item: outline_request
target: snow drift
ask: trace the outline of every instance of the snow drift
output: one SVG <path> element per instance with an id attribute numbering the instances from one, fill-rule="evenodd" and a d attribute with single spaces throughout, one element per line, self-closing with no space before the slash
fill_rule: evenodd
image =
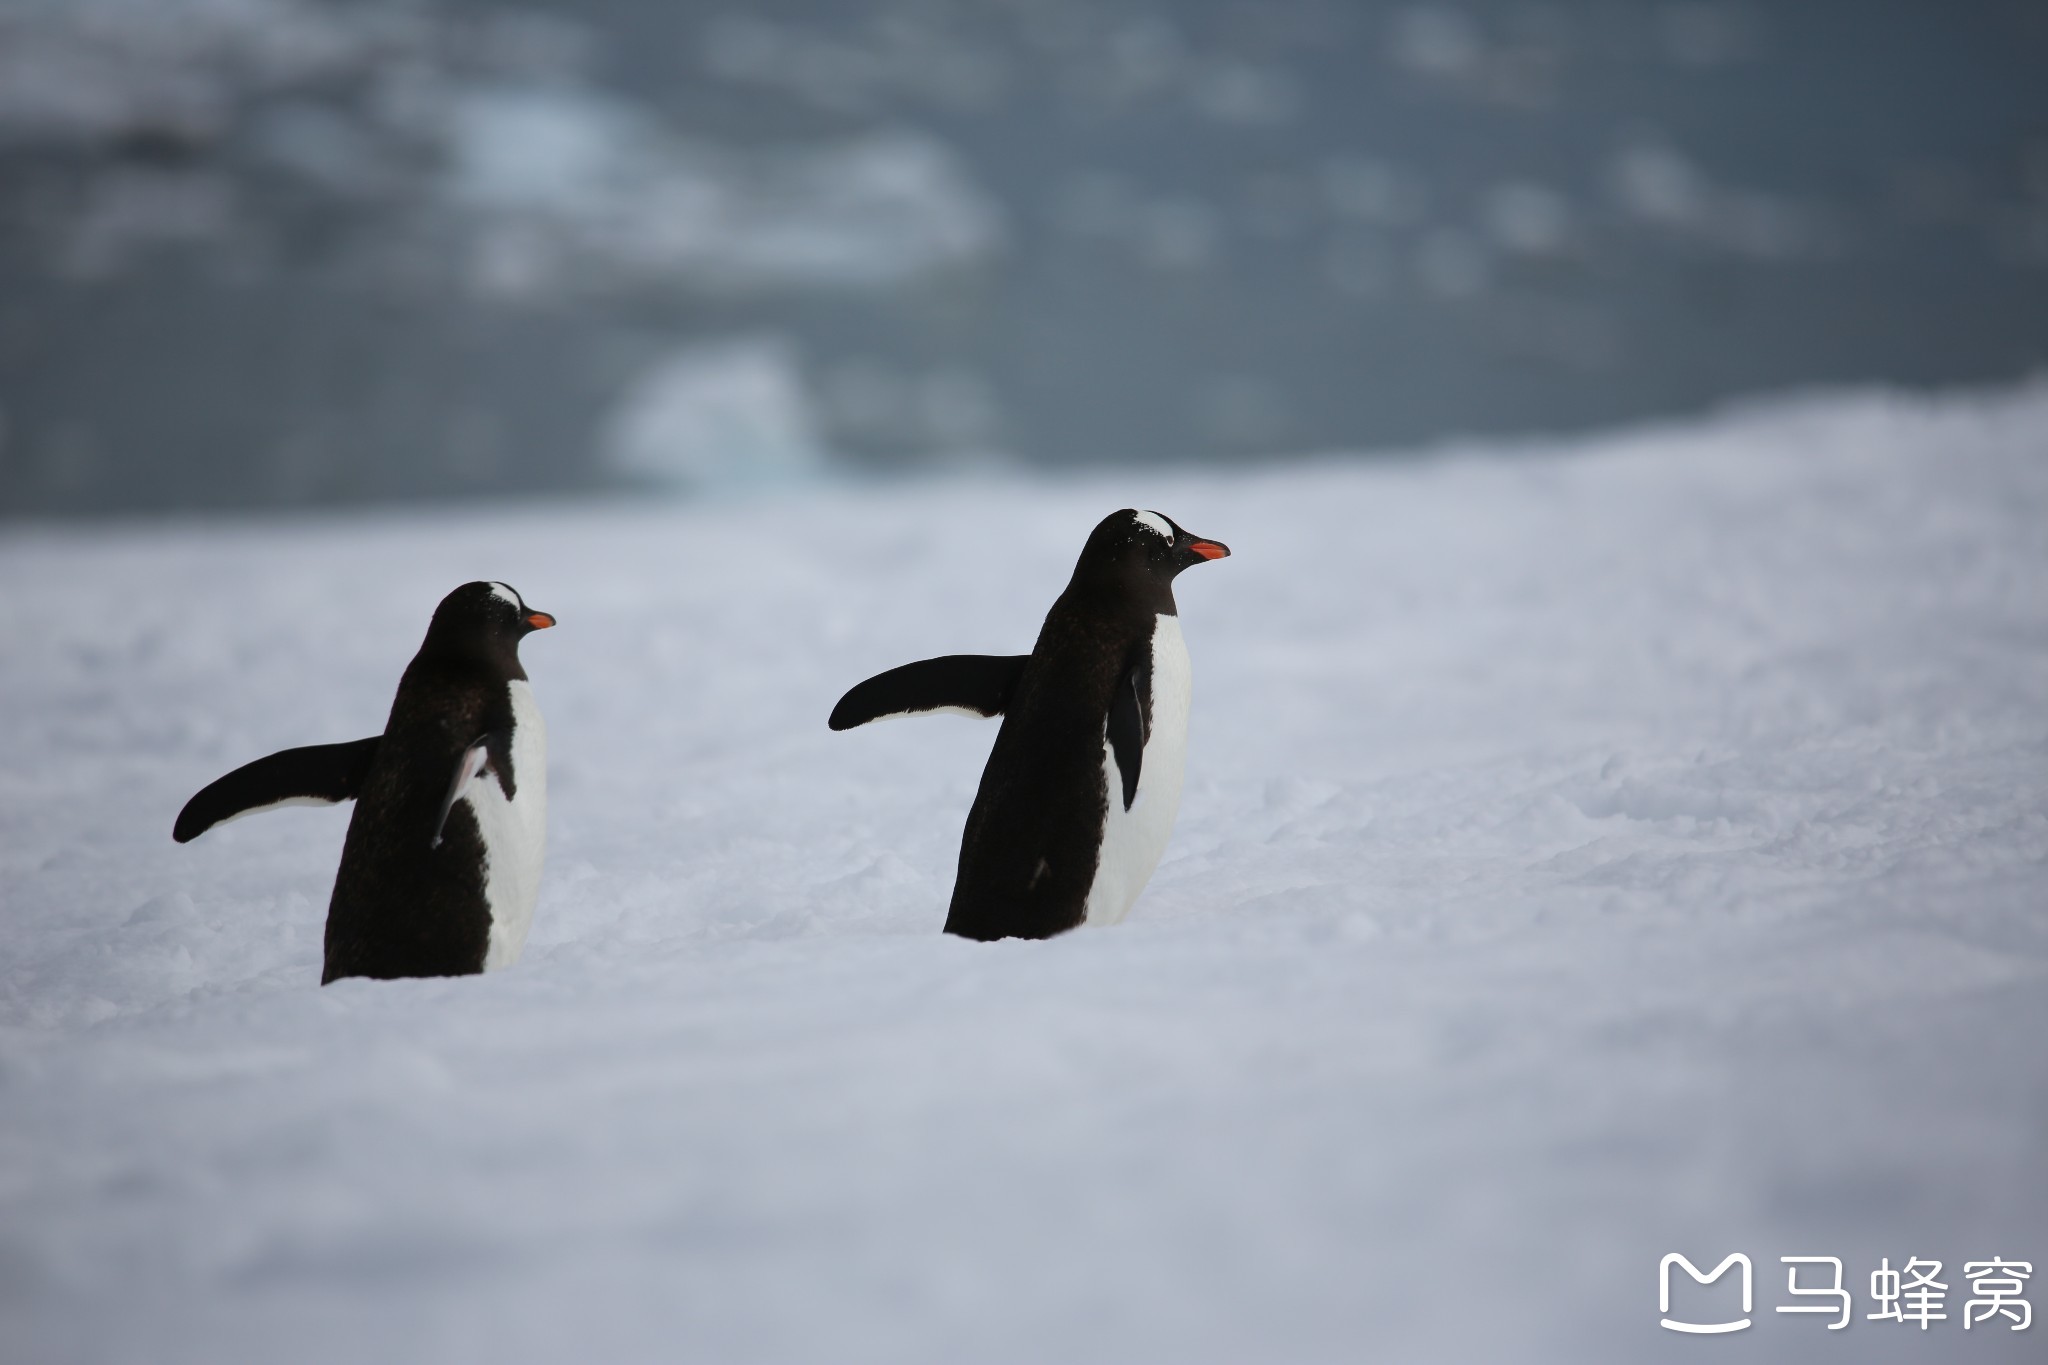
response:
<path id="1" fill-rule="evenodd" d="M 2048 387 L 1995 395 L 1809 400 L 1546 448 L 1446 450 L 1408 463 L 1317 461 L 1254 476 L 1170 475 L 807 493 L 782 500 L 13 531 L 0 540 L 0 695 L 10 734 L 0 785 L 0 1358 L 25 1361 L 416 1360 L 1646 1360 L 1679 1340 L 1657 1329 L 1657 1259 L 1747 1253 L 1757 1265 L 1755 1325 L 1699 1350 L 1718 1359 L 2023 1360 L 2038 1335 L 1960 1325 L 1964 1260 L 2048 1260 L 2048 921 Z M 830 735 L 823 718 L 851 681 L 922 654 L 1024 649 L 1096 517 L 1135 503 L 1227 538 L 1236 556 L 1179 588 L 1196 680 L 1189 783 L 1174 844 L 1127 925 L 1041 943 L 970 944 L 939 935 L 960 826 L 994 728 L 943 718 Z M 525 962 L 492 978 L 314 986 L 343 813 L 286 810 L 174 847 L 171 816 L 211 776 L 269 749 L 373 733 L 438 596 L 469 577 L 503 577 L 562 619 L 524 650 L 553 738 L 551 857 Z M 1865 1320 L 1869 1271 L 1916 1256 L 1946 1261 L 1950 1318 L 1927 1332 Z M 1780 1255 L 1842 1256 L 1857 1318 L 1846 1332 L 1772 1310 L 1787 1299 Z"/>

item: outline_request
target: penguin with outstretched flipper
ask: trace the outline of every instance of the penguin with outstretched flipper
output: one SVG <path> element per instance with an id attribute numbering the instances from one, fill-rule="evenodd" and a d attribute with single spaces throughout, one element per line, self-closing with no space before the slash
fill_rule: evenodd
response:
<path id="1" fill-rule="evenodd" d="M 438 606 L 423 644 L 403 675 L 383 734 L 347 743 L 285 750 L 243 766 L 208 785 L 187 803 L 174 824 L 174 840 L 184 844 L 225 820 L 286 805 L 356 802 L 329 906 L 322 984 L 353 976 L 386 978 L 474 974 L 511 965 L 519 956 L 532 921 L 544 853 L 546 816 L 546 733 L 517 651 L 524 636 L 556 624 L 503 583 L 474 581 L 451 592 Z"/>
<path id="2" fill-rule="evenodd" d="M 1172 590 L 1173 579 L 1188 566 L 1229 555 L 1225 545 L 1192 535 L 1157 512 L 1124 509 L 1104 519 L 1089 536 L 1067 588 L 1051 607 L 1032 652 L 1023 656 L 954 655 L 903 665 L 860 683 L 843 696 L 829 718 L 833 731 L 904 715 L 950 712 L 1003 719 L 966 824 L 945 931 L 974 939 L 1046 938 L 1082 924 L 1118 923 L 1126 914 L 1163 854 L 1180 802 L 1191 691 L 1189 662 Z"/>

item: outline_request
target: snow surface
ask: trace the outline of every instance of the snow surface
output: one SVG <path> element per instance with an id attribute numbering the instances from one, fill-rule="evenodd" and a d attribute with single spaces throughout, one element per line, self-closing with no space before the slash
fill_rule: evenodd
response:
<path id="1" fill-rule="evenodd" d="M 1817 398 L 1571 444 L 1278 470 L 820 492 L 749 501 L 33 530 L 0 538 L 0 895 L 0 1360 L 918 1361 L 2039 1360 L 2040 1334 L 1960 1327 L 1964 1259 L 2031 1259 L 2037 1308 L 2048 1299 L 2048 385 L 1983 396 Z M 1196 677 L 1187 792 L 1167 858 L 1126 924 L 1042 943 L 967 944 L 940 935 L 958 834 L 994 725 L 931 719 L 831 735 L 824 718 L 841 688 L 924 654 L 1024 649 L 1092 522 L 1115 505 L 1155 506 L 1233 546 L 1179 592 Z M 551 852 L 526 959 L 492 978 L 317 986 L 323 907 L 346 824 L 341 811 L 284 811 L 172 845 L 182 799 L 227 767 L 279 747 L 371 734 L 439 596 L 471 577 L 502 577 L 562 623 L 523 649 L 553 736 Z M 1741 1250 L 1757 1263 L 1755 1327 L 1732 1338 L 1684 1340 L 1657 1329 L 1656 1263 L 1674 1249 L 1704 1266 Z M 1944 1259 L 1951 1317 L 1925 1333 L 1863 1319 L 1877 1257 Z M 1791 1254 L 1842 1255 L 1858 1302 L 1849 1331 L 1774 1312 Z"/>

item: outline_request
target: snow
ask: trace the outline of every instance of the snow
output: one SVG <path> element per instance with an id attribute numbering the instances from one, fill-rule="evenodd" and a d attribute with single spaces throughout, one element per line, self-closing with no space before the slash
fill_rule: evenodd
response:
<path id="1" fill-rule="evenodd" d="M 1960 1327 L 1964 1260 L 2048 1260 L 2048 593 L 2048 384 L 1990 394 L 1814 397 L 1582 441 L 1445 449 L 1415 460 L 808 492 L 756 499 L 10 530 L 0 540 L 0 705 L 11 722 L 0 799 L 0 1357 L 10 1361 L 1613 1360 L 1667 1359 L 1655 1298 L 1659 1257 L 1756 1262 L 1755 1326 L 1698 1349 L 1717 1360 L 2038 1360 L 2037 1334 Z M 941 719 L 829 734 L 824 716 L 845 685 L 916 656 L 1023 649 L 1095 519 L 1117 505 L 1153 506 L 1232 545 L 1233 558 L 1185 574 L 1179 596 L 1195 676 L 1187 793 L 1168 855 L 1126 924 L 1041 943 L 967 944 L 940 935 L 957 840 L 993 725 Z M 439 596 L 472 577 L 501 578 L 562 623 L 523 646 L 552 738 L 550 858 L 525 959 L 488 978 L 315 986 L 341 812 L 282 811 L 173 846 L 171 817 L 199 784 L 272 748 L 371 734 Z M 1927 1332 L 1864 1320 L 1878 1257 L 1944 1259 L 1950 1317 Z M 1840 1255 L 1858 1318 L 1845 1332 L 1786 1315 L 1782 1255 Z"/>

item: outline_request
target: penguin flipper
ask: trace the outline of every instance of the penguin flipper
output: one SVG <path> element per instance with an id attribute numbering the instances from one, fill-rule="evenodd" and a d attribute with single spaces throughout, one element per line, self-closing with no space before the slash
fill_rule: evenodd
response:
<path id="1" fill-rule="evenodd" d="M 1106 737 L 1121 777 L 1124 809 L 1128 811 L 1134 802 L 1139 781 L 1143 752 L 1148 735 L 1147 710 L 1144 698 L 1150 687 L 1150 660 L 1141 657 L 1130 664 L 1123 673 L 1111 702 L 1106 723 Z"/>
<path id="2" fill-rule="evenodd" d="M 948 712 L 990 718 L 1004 713 L 1030 656 L 951 655 L 914 662 L 884 672 L 855 685 L 837 703 L 827 723 L 832 731 L 841 731 L 878 720 L 917 714 Z"/>
<path id="3" fill-rule="evenodd" d="M 498 777 L 501 787 L 509 798 L 515 789 L 511 770 L 509 730 L 495 730 L 478 737 L 462 750 L 449 788 L 441 801 L 429 846 L 436 849 L 440 846 L 447 819 L 456 801 L 462 798 L 480 775 L 490 774 Z"/>
<path id="4" fill-rule="evenodd" d="M 381 741 L 381 735 L 347 743 L 295 748 L 281 751 L 241 766 L 204 787 L 185 804 L 174 823 L 173 838 L 178 843 L 187 843 L 214 826 L 253 813 L 287 805 L 310 804 L 335 804 L 356 798 L 369 771 Z"/>

